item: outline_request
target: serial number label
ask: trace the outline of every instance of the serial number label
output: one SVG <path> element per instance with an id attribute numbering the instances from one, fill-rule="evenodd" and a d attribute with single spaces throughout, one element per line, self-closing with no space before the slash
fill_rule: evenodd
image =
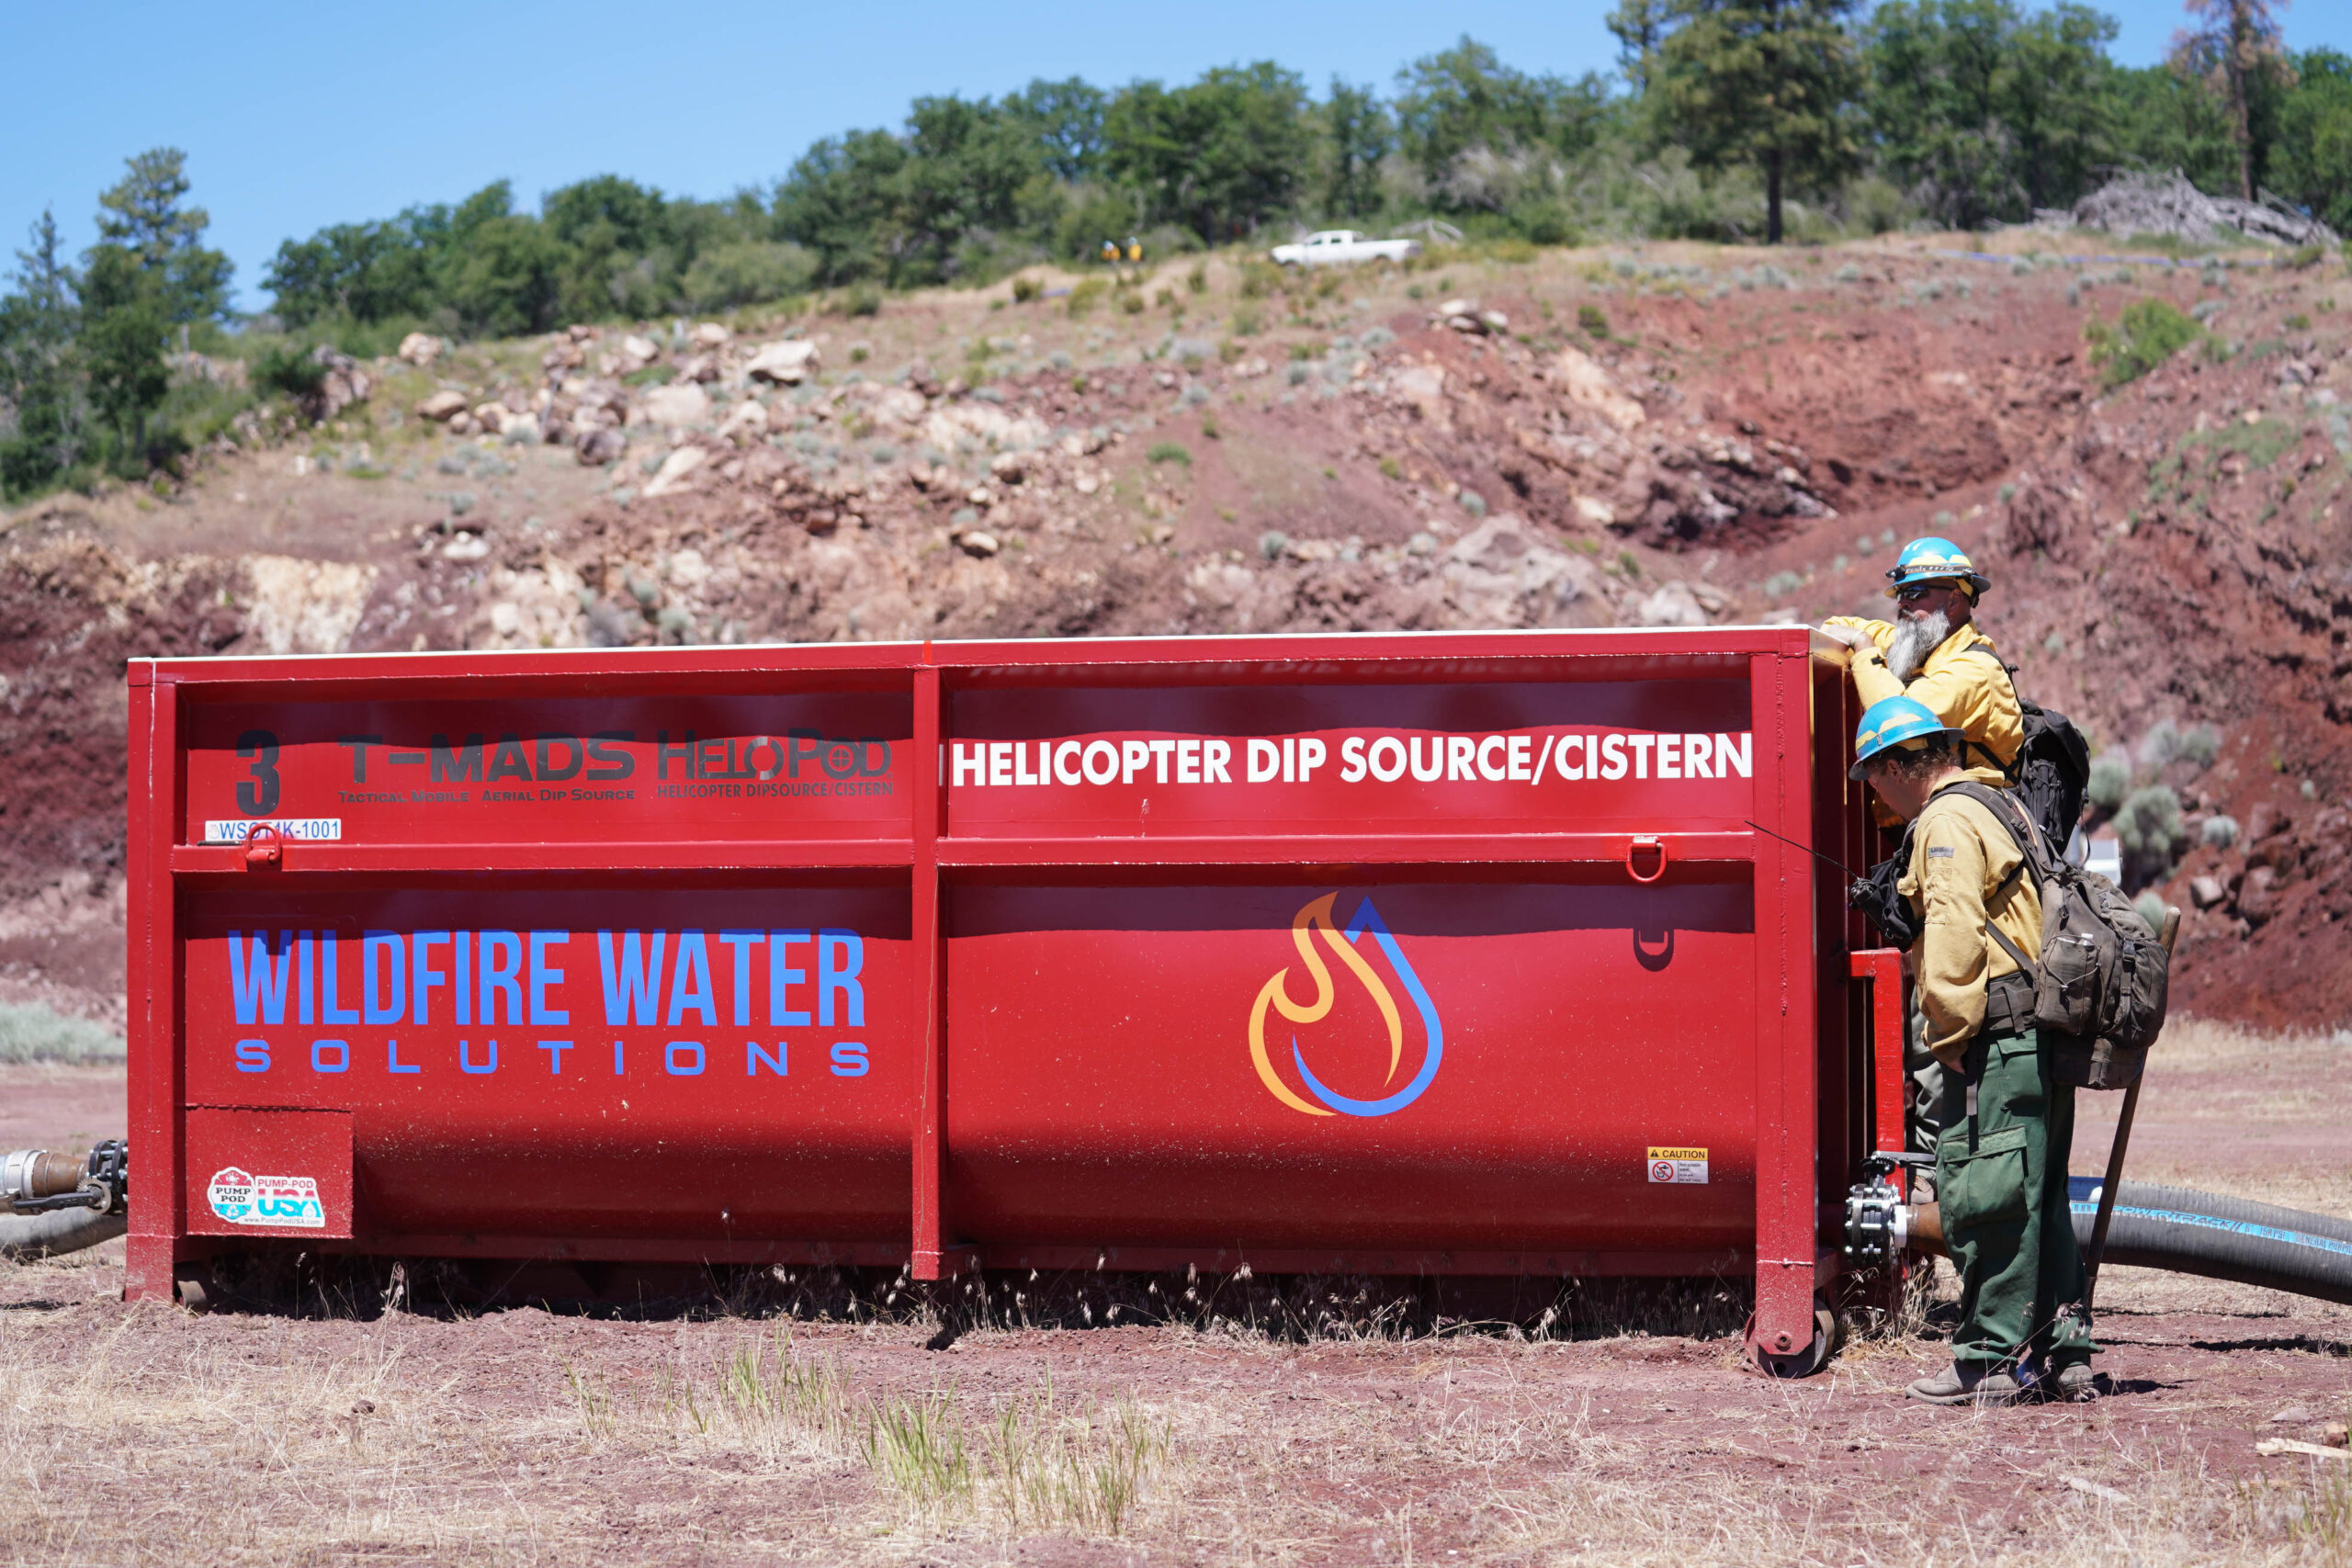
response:
<path id="1" fill-rule="evenodd" d="M 204 825 L 203 843 L 211 844 L 232 844 L 244 842 L 251 833 L 264 827 L 274 829 L 284 840 L 333 841 L 343 839 L 341 818 L 300 818 L 208 819 Z"/>

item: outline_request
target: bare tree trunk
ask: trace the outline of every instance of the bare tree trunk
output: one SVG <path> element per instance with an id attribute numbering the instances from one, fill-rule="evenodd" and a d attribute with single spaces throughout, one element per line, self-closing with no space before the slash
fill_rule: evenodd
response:
<path id="1" fill-rule="evenodd" d="M 2235 0 L 2231 8 L 2226 72 L 2230 92 L 2233 134 L 2240 154 L 2240 198 L 2249 202 L 2255 198 L 2251 157 L 2252 151 L 2247 79 L 2254 51 L 2254 30 L 2247 0 Z"/>
<path id="2" fill-rule="evenodd" d="M 1778 245 L 1783 239 L 1782 197 L 1783 163 L 1781 152 L 1775 147 L 1767 153 L 1766 164 L 1768 192 L 1768 244 Z"/>

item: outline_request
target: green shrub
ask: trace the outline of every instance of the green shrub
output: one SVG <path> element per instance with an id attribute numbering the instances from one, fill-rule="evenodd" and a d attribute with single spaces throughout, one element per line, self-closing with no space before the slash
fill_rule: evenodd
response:
<path id="1" fill-rule="evenodd" d="M 1884 234 L 1905 226 L 1918 215 L 1917 207 L 1897 186 L 1877 176 L 1867 176 L 1850 185 L 1842 195 L 1841 204 L 1848 227 L 1874 236 Z"/>
<path id="2" fill-rule="evenodd" d="M 675 367 L 665 365 L 646 366 L 621 378 L 625 384 L 635 387 L 666 385 L 675 378 Z"/>
<path id="3" fill-rule="evenodd" d="M 814 254 L 798 245 L 786 243 L 746 241 L 715 246 L 698 255 L 681 279 L 681 290 L 690 310 L 710 311 L 771 302 L 806 292 L 816 278 L 819 263 Z"/>
<path id="4" fill-rule="evenodd" d="M 1067 313 L 1074 319 L 1087 314 L 1109 289 L 1108 281 L 1099 276 L 1086 277 L 1074 286 L 1067 300 Z"/>
<path id="5" fill-rule="evenodd" d="M 860 282 L 850 287 L 838 299 L 838 308 L 842 313 L 853 317 L 872 317 L 879 314 L 882 307 L 882 290 L 871 282 Z"/>
<path id="6" fill-rule="evenodd" d="M 244 388 L 232 387 L 200 378 L 186 378 L 175 381 L 151 423 L 151 429 L 162 432 L 161 444 L 170 450 L 183 452 L 203 446 L 232 427 L 238 416 L 258 400 L 258 392 L 250 382 Z M 151 443 L 160 439 L 151 434 Z"/>
<path id="7" fill-rule="evenodd" d="M 2101 370 L 2103 385 L 2111 390 L 2150 372 L 2179 351 L 2205 335 L 2195 321 L 2164 299 L 2150 297 L 2128 304 L 2114 326 L 2094 319 L 2085 329 L 2093 364 Z"/>
<path id="8" fill-rule="evenodd" d="M 326 376 L 326 367 L 313 357 L 309 348 L 287 343 L 266 350 L 254 363 L 249 372 L 254 385 L 266 390 L 297 398 L 308 396 L 319 390 Z"/>
<path id="9" fill-rule="evenodd" d="M 2240 835 L 2240 825 L 2233 817 L 2218 813 L 2205 818 L 2200 829 L 2201 841 L 2208 847 L 2225 850 L 2233 846 Z"/>
<path id="10" fill-rule="evenodd" d="M 2136 873 L 2135 880 L 2142 883 L 2157 880 L 2169 871 L 2187 837 L 2177 796 L 2170 787 L 2156 784 L 2132 792 L 2115 813 L 2112 824 L 2125 855 L 2127 869 Z"/>
<path id="11" fill-rule="evenodd" d="M 2162 897 L 2154 891 L 2147 891 L 2141 894 L 2134 901 L 2134 908 L 2152 929 L 2161 931 L 2168 909 Z"/>
<path id="12" fill-rule="evenodd" d="M 1148 460 L 1155 464 L 1168 463 L 1171 462 L 1189 467 L 1193 460 L 1191 451 L 1182 443 L 1170 441 L 1154 444 L 1147 452 Z"/>
<path id="13" fill-rule="evenodd" d="M 1605 314 L 1597 305 L 1588 302 L 1577 306 L 1577 317 L 1578 329 L 1596 339 L 1606 339 L 1610 333 L 1610 323 Z"/>
<path id="14" fill-rule="evenodd" d="M 1012 282 L 1012 292 L 1014 302 L 1023 304 L 1034 302 L 1043 295 L 1043 282 L 1032 276 L 1023 275 L 1015 277 Z"/>
<path id="15" fill-rule="evenodd" d="M 2091 764 L 2086 796 L 2092 807 L 2100 812 L 2110 813 L 2120 807 L 2131 788 L 2132 770 L 2128 757 L 2111 750 L 2094 759 Z"/>
<path id="16" fill-rule="evenodd" d="M 1186 285 L 1190 291 L 1195 294 L 1204 293 L 1207 287 L 1207 276 L 1205 261 L 1196 261 L 1185 275 Z"/>
<path id="17" fill-rule="evenodd" d="M 1513 208 L 1509 214 L 1511 225 L 1527 246 L 1566 246 L 1579 243 L 1581 237 L 1570 211 L 1562 204 L 1553 200 L 1532 200 Z M 1498 259 L 1509 261 L 1533 260 L 1532 251 L 1525 255 L 1502 254 L 1504 245 L 1497 245 Z"/>
<path id="18" fill-rule="evenodd" d="M 127 1043 L 108 1029 L 88 1021 L 62 1015 L 38 1004 L 0 1005 L 0 1062 L 21 1063 L 39 1061 L 74 1062 L 120 1062 L 127 1058 Z"/>
<path id="19" fill-rule="evenodd" d="M 1282 289 L 1285 282 L 1284 275 L 1278 266 L 1263 260 L 1254 258 L 1243 265 L 1239 287 L 1240 295 L 1246 299 L 1261 299 Z"/>

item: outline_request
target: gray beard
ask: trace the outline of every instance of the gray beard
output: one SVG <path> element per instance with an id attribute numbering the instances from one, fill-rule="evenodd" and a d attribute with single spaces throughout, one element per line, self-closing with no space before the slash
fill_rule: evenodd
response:
<path id="1" fill-rule="evenodd" d="M 1917 671 L 1925 658 L 1949 637 L 1951 630 L 1948 615 L 1941 610 L 1922 617 L 1899 619 L 1886 656 L 1889 671 L 1899 680 L 1907 683 Z"/>

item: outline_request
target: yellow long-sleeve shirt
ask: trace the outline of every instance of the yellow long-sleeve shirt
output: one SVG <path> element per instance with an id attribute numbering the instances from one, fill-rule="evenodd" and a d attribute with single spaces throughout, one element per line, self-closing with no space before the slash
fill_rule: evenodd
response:
<path id="1" fill-rule="evenodd" d="M 2040 953 L 2042 919 L 2038 886 L 2015 840 L 1986 806 L 1965 795 L 1947 791 L 1931 798 L 1913 829 L 1911 859 L 1896 887 L 1921 917 L 1921 934 L 1912 954 L 1928 1047 L 1947 1066 L 1959 1069 L 1966 1043 L 1984 1024 L 1987 982 L 2019 967 L 1986 930 L 1987 919 L 2028 955 Z"/>
<path id="2" fill-rule="evenodd" d="M 2015 689 L 1989 638 L 1971 624 L 1958 628 L 1930 652 L 1907 684 L 1895 677 L 1883 658 L 1897 630 L 1890 622 L 1837 615 L 1824 624 L 1860 629 L 1872 637 L 1876 649 L 1853 652 L 1849 667 L 1864 708 L 1889 696 L 1906 694 L 1961 732 L 1969 744 L 1962 762 L 1968 777 L 1993 787 L 2007 787 L 2010 782 L 2002 768 L 2015 762 L 2023 740 L 2022 718 Z"/>

